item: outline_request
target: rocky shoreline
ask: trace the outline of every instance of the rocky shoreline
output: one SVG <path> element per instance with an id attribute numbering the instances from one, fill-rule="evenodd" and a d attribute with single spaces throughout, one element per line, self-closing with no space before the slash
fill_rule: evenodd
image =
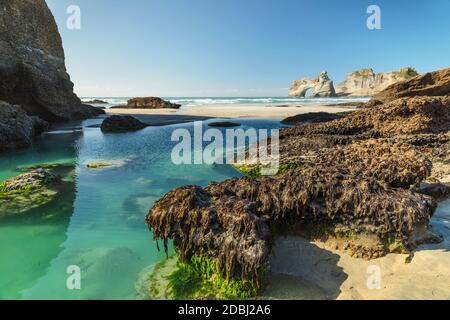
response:
<path id="1" fill-rule="evenodd" d="M 302 124 L 293 128 L 282 130 L 280 136 L 281 164 L 285 171 L 274 177 L 259 177 L 257 168 L 251 172 L 256 176 L 229 180 L 222 183 L 212 183 L 206 187 L 188 186 L 171 191 L 155 204 L 147 216 L 146 221 L 156 240 L 162 238 L 165 249 L 172 239 L 180 262 L 188 265 L 198 256 L 215 264 L 217 277 L 247 283 L 249 290 L 262 289 L 264 276 L 269 264 L 274 236 L 282 234 L 299 234 L 310 240 L 332 241 L 335 247 L 357 257 L 368 259 L 378 258 L 390 253 L 411 253 L 419 244 L 441 240 L 429 229 L 429 221 L 437 207 L 436 199 L 426 194 L 434 194 L 433 190 L 448 189 L 450 145 L 450 68 L 414 78 L 388 87 L 364 107 L 339 119 L 322 123 Z"/>

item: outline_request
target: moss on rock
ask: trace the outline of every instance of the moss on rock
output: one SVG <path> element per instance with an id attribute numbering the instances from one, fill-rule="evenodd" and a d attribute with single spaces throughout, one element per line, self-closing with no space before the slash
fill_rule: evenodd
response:
<path id="1" fill-rule="evenodd" d="M 58 165 L 44 165 L 41 167 L 31 167 L 28 172 L 23 173 L 0 183 L 0 219 L 24 214 L 34 209 L 49 203 L 56 199 L 64 189 L 66 183 L 65 179 L 70 180 L 73 169 L 73 166 L 65 165 Z"/>

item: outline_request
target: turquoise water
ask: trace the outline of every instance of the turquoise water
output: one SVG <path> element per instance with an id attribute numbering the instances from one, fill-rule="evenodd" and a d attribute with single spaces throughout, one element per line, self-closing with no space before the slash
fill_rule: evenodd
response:
<path id="1" fill-rule="evenodd" d="M 170 154 L 175 143 L 169 139 L 174 128 L 193 128 L 192 124 L 148 128 L 134 133 L 103 135 L 98 127 L 101 118 L 80 122 L 69 123 L 47 134 L 29 149 L 0 155 L 0 181 L 18 175 L 20 167 L 56 163 L 75 164 L 75 178 L 71 187 L 57 200 L 22 217 L 0 221 L 0 299 L 136 299 L 135 281 L 142 270 L 165 258 L 165 254 L 158 251 L 150 233 L 144 223 L 144 217 L 155 201 L 168 191 L 176 187 L 190 184 L 205 185 L 211 181 L 219 181 L 241 175 L 230 166 L 188 165 L 177 166 L 171 163 Z M 66 267 L 73 265 L 81 267 L 81 290 L 68 290 L 66 284 L 68 276 Z M 242 120 L 244 127 L 273 128 L 280 126 L 277 121 L 263 120 Z M 86 169 L 86 163 L 100 160 L 115 160 L 120 165 L 100 170 Z"/>
<path id="2" fill-rule="evenodd" d="M 54 163 L 75 164 L 75 178 L 68 190 L 52 203 L 21 217 L 0 221 L 0 299 L 137 299 L 135 284 L 141 271 L 165 258 L 164 252 L 158 252 L 150 233 L 144 223 L 144 217 L 155 201 L 168 191 L 176 187 L 189 184 L 205 185 L 212 181 L 220 181 L 241 175 L 229 166 L 190 165 L 176 166 L 170 161 L 170 154 L 174 143 L 170 141 L 171 132 L 178 127 L 192 130 L 192 124 L 188 124 L 160 127 L 150 127 L 135 133 L 103 135 L 97 126 L 102 119 L 94 119 L 81 122 L 68 123 L 47 134 L 29 149 L 0 155 L 0 181 L 19 174 L 21 167 Z M 450 201 L 443 202 L 431 223 L 444 237 L 444 242 L 438 245 L 430 245 L 429 249 L 450 248 Z M 67 267 L 75 264 L 81 268 L 81 290 L 68 290 L 66 284 L 68 276 Z M 279 127 L 279 122 L 268 120 L 240 120 L 244 129 L 250 127 L 271 129 Z M 99 160 L 116 160 L 119 166 L 100 170 L 86 169 L 86 163 Z"/>

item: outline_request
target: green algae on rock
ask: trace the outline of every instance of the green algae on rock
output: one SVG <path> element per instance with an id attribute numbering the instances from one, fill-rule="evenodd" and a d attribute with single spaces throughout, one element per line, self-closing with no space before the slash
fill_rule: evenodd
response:
<path id="1" fill-rule="evenodd" d="M 0 183 L 0 219 L 23 214 L 33 209 L 49 203 L 56 199 L 64 189 L 65 183 L 64 179 L 71 179 L 70 174 L 74 167 L 67 165 L 58 165 L 45 165 L 38 167 L 29 168 L 29 171 Z"/>
<path id="2" fill-rule="evenodd" d="M 182 263 L 175 255 L 157 264 L 149 273 L 144 275 L 145 281 L 140 280 L 140 284 L 137 289 L 143 298 L 155 300 L 165 299 L 186 300 L 235 299 L 248 299 L 258 294 L 258 288 L 251 281 L 240 279 L 228 279 L 221 277 L 217 271 L 216 263 L 211 259 L 204 256 L 193 256 L 189 262 Z"/>
<path id="3" fill-rule="evenodd" d="M 115 164 L 104 162 L 92 162 L 87 164 L 86 167 L 90 169 L 101 169 L 110 167 L 114 165 Z"/>

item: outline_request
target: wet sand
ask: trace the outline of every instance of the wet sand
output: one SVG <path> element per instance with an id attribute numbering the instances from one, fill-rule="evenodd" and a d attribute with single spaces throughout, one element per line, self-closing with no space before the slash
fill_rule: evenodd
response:
<path id="1" fill-rule="evenodd" d="M 282 237 L 276 239 L 270 264 L 272 273 L 269 277 L 269 283 L 274 283 L 273 287 L 269 286 L 264 294 L 264 298 L 289 299 L 312 299 L 365 300 L 450 300 L 450 199 L 442 203 L 432 221 L 433 231 L 443 237 L 442 243 L 423 245 L 415 250 L 412 260 L 407 264 L 408 254 L 388 254 L 387 256 L 369 261 L 352 257 L 340 251 L 327 248 L 321 243 L 311 242 L 296 236 Z M 275 288 L 287 288 L 287 291 L 281 291 Z M 283 279 L 280 275 L 288 276 L 283 283 Z M 308 285 L 301 285 L 302 281 Z M 377 273 L 380 277 L 377 282 Z"/>
<path id="2" fill-rule="evenodd" d="M 176 120 L 177 118 L 187 120 L 192 116 L 195 121 L 195 117 L 218 118 L 252 118 L 283 119 L 292 116 L 304 113 L 317 112 L 324 112 L 335 113 L 355 110 L 354 106 L 329 106 L 321 105 L 299 106 L 268 106 L 246 105 L 207 105 L 203 106 L 182 107 L 180 110 L 170 109 L 106 109 L 107 114 L 121 114 L 132 115 L 137 117 L 145 115 L 162 116 L 166 116 L 168 120 Z M 160 120 L 164 120 L 161 116 Z"/>

